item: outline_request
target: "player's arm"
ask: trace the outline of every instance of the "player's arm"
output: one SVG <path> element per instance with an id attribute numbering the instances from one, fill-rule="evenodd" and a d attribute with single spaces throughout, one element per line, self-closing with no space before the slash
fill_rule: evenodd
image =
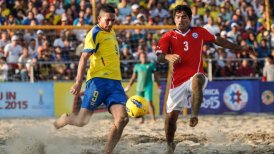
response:
<path id="1" fill-rule="evenodd" d="M 78 66 L 76 80 L 75 84 L 71 87 L 70 92 L 75 95 L 76 95 L 80 92 L 83 80 L 83 78 L 86 68 L 87 62 L 92 53 L 90 52 L 83 52 L 81 55 L 80 60 Z"/>
<path id="2" fill-rule="evenodd" d="M 181 61 L 181 60 L 180 56 L 176 54 L 167 54 L 157 53 L 158 61 L 159 63 L 163 63 L 169 61 L 167 62 L 176 63 Z"/>
<path id="3" fill-rule="evenodd" d="M 254 49 L 250 46 L 248 45 L 244 46 L 240 46 L 233 43 L 221 37 L 216 37 L 215 41 L 214 43 L 219 46 L 230 49 L 234 51 L 246 51 L 250 53 L 251 54 L 255 54 Z"/>
<path id="4" fill-rule="evenodd" d="M 124 90 L 125 92 L 129 91 L 129 90 L 133 84 L 135 80 L 137 75 L 136 74 L 134 71 L 130 79 L 129 83 L 125 89 Z"/>

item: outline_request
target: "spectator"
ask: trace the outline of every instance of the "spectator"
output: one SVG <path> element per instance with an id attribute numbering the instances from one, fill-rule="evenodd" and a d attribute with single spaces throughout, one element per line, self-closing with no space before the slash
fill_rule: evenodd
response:
<path id="1" fill-rule="evenodd" d="M 11 67 L 9 68 L 13 69 L 15 69 L 19 66 L 17 66 L 19 57 L 22 52 L 22 47 L 19 45 L 18 44 L 19 37 L 15 35 L 11 38 L 12 42 L 6 45 L 4 49 L 4 55 L 6 58 L 8 65 L 9 63 Z"/>
<path id="2" fill-rule="evenodd" d="M 253 69 L 249 64 L 247 59 L 243 59 L 241 65 L 236 72 L 236 76 L 243 77 L 251 77 L 255 75 Z"/>
<path id="3" fill-rule="evenodd" d="M 265 64 L 263 68 L 263 81 L 273 82 L 274 80 L 274 68 L 273 57 L 271 56 L 267 56 L 265 59 Z"/>
<path id="4" fill-rule="evenodd" d="M 40 25 L 41 25 L 43 20 L 44 20 L 44 18 L 43 14 L 40 13 L 40 11 L 38 11 L 37 7 L 34 7 L 30 10 L 33 12 L 34 16 L 37 20 Z"/>
<path id="5" fill-rule="evenodd" d="M 38 30 L 36 33 L 36 38 L 35 36 L 36 44 L 36 48 L 38 48 L 38 47 L 43 45 L 44 41 L 43 36 L 44 36 L 44 32 L 42 30 Z"/>
<path id="6" fill-rule="evenodd" d="M 78 25 L 79 22 L 82 22 L 82 21 L 79 20 L 83 20 L 83 23 L 85 25 L 89 24 L 88 20 L 84 18 L 85 13 L 84 10 L 81 10 L 79 13 L 79 17 L 75 19 L 74 18 L 73 25 Z"/>
<path id="7" fill-rule="evenodd" d="M 81 37 L 81 41 L 82 39 L 81 43 L 77 46 L 75 54 L 76 56 L 80 57 L 82 52 L 84 48 L 84 45 L 86 34 L 82 34 Z"/>
<path id="8" fill-rule="evenodd" d="M 22 22 L 23 25 L 30 25 L 32 19 L 33 20 L 34 20 L 37 26 L 39 24 L 38 20 L 34 17 L 34 13 L 30 11 L 28 11 L 28 13 L 26 14 L 28 14 L 27 18 L 23 19 Z"/>
<path id="9" fill-rule="evenodd" d="M 22 53 L 20 57 L 19 56 L 18 64 L 18 68 L 21 78 L 22 81 L 27 81 L 28 79 L 28 77 L 29 71 L 27 67 L 27 62 L 28 64 L 31 60 L 31 56 L 30 58 L 28 48 L 23 47 L 25 48 L 22 49 Z"/>
<path id="10" fill-rule="evenodd" d="M 31 39 L 28 46 L 29 56 L 32 58 L 34 58 L 38 56 L 38 46 L 37 48 L 35 39 Z"/>
<path id="11" fill-rule="evenodd" d="M 272 24 L 271 27 L 270 35 L 271 43 L 271 47 L 274 48 L 274 24 Z"/>
<path id="12" fill-rule="evenodd" d="M 123 15 L 123 18 L 127 18 L 125 17 L 131 14 L 131 10 L 130 6 L 127 2 L 127 0 L 121 0 L 121 1 L 118 5 L 119 12 L 122 17 Z"/>
<path id="13" fill-rule="evenodd" d="M 161 3 L 157 3 L 157 4 L 156 8 L 152 9 L 150 13 L 150 16 L 153 18 L 159 15 L 161 19 L 170 17 L 170 13 L 165 9 L 164 9 L 162 4 Z"/>
<path id="14" fill-rule="evenodd" d="M 56 6 L 54 4 L 50 4 L 49 11 L 46 13 L 45 18 L 49 20 L 52 25 L 58 25 L 60 23 L 61 19 L 61 15 L 59 14 L 57 14 L 56 10 Z"/>
<path id="15" fill-rule="evenodd" d="M 135 21 L 137 18 L 138 13 L 139 15 L 139 5 L 138 4 L 134 4 L 131 6 L 132 12 L 131 11 L 132 21 Z"/>
<path id="16" fill-rule="evenodd" d="M 66 38 L 65 36 L 65 32 L 64 31 L 60 33 L 60 37 L 55 39 L 53 45 L 55 47 L 59 47 L 63 48 L 64 46 L 64 42 Z"/>
<path id="17" fill-rule="evenodd" d="M 266 39 L 262 39 L 257 49 L 258 53 L 258 58 L 264 58 L 268 56 L 269 54 L 270 56 L 270 49 L 267 45 L 267 40 Z"/>
<path id="18" fill-rule="evenodd" d="M 211 16 L 207 18 L 207 23 L 208 24 L 204 25 L 204 28 L 208 30 L 211 34 L 215 35 L 221 32 L 220 31 L 220 30 L 218 26 L 216 25 L 215 25 L 213 17 L 211 17 Z"/>
<path id="19" fill-rule="evenodd" d="M 84 18 L 85 19 L 87 23 L 85 24 L 89 25 L 92 25 L 93 23 L 93 19 L 92 10 L 91 6 L 87 6 L 89 7 L 86 7 L 85 11 Z"/>
<path id="20" fill-rule="evenodd" d="M 9 67 L 7 63 L 6 62 L 6 58 L 4 57 L 0 57 L 0 82 L 3 82 L 8 81 L 8 75 Z"/>
<path id="21" fill-rule="evenodd" d="M 10 41 L 8 38 L 8 33 L 6 31 L 2 31 L 1 35 L 0 44 L 0 53 L 2 53 L 3 55 L 4 51 L 4 47 L 11 42 Z"/>
<path id="22" fill-rule="evenodd" d="M 227 34 L 228 37 L 232 39 L 233 43 L 236 43 L 237 41 L 237 37 L 239 34 L 239 30 L 238 32 L 239 26 L 237 23 L 232 23 L 231 25 L 231 29 Z"/>

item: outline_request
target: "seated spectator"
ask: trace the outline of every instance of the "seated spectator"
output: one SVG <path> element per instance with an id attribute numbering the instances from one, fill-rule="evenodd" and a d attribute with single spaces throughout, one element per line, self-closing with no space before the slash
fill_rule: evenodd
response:
<path id="1" fill-rule="evenodd" d="M 28 46 L 29 56 L 32 58 L 34 58 L 38 56 L 38 48 L 37 48 L 35 39 L 31 39 Z"/>
<path id="2" fill-rule="evenodd" d="M 33 12 L 29 11 L 28 11 L 27 15 L 28 14 L 27 18 L 23 19 L 22 24 L 25 25 L 30 25 L 32 19 L 33 20 L 36 22 L 36 25 L 39 25 L 39 22 L 38 21 L 34 16 Z"/>
<path id="3" fill-rule="evenodd" d="M 163 7 L 161 3 L 157 3 L 156 8 L 152 9 L 150 13 L 150 16 L 153 18 L 159 15 L 161 19 L 170 17 L 170 12 L 169 12 L 165 9 Z"/>
<path id="4" fill-rule="evenodd" d="M 3 55 L 4 51 L 4 47 L 11 42 L 10 41 L 9 38 L 8 40 L 9 36 L 8 33 L 6 31 L 2 31 L 1 33 L 0 44 L 0 53 L 2 53 Z"/>
<path id="5" fill-rule="evenodd" d="M 258 54 L 258 58 L 264 58 L 268 56 L 269 54 L 270 56 L 270 49 L 267 45 L 267 40 L 266 39 L 262 39 L 260 43 L 259 44 L 258 49 L 257 47 Z"/>
<path id="6" fill-rule="evenodd" d="M 247 59 L 243 59 L 241 65 L 236 72 L 236 76 L 243 77 L 251 77 L 255 75 L 253 68 L 250 66 Z"/>
<path id="7" fill-rule="evenodd" d="M 59 47 L 63 48 L 64 47 L 64 43 L 65 39 L 66 39 L 65 34 L 66 33 L 62 32 L 60 33 L 60 37 L 55 39 L 53 45 L 55 47 Z"/>
<path id="8" fill-rule="evenodd" d="M 89 7 L 86 7 L 85 11 L 84 18 L 87 22 L 87 25 L 92 25 L 93 23 L 93 17 L 92 13 L 92 9 L 89 5 Z"/>
<path id="9" fill-rule="evenodd" d="M 239 25 L 236 23 L 232 23 L 231 25 L 231 29 L 232 30 L 228 31 L 227 36 L 232 39 L 233 43 L 236 43 L 237 40 L 236 39 L 239 34 L 238 28 L 239 30 Z"/>
<path id="10" fill-rule="evenodd" d="M 82 52 L 83 52 L 84 48 L 84 46 L 86 34 L 84 34 L 80 37 L 82 37 L 82 39 L 81 43 L 77 46 L 75 54 L 76 56 L 80 57 Z"/>
<path id="11" fill-rule="evenodd" d="M 78 25 L 79 22 L 83 22 L 83 25 L 88 25 L 89 24 L 88 20 L 84 18 L 85 13 L 84 10 L 81 10 L 79 13 L 79 17 L 75 19 L 74 18 L 73 25 L 77 26 L 75 25 Z M 82 20 L 84 21 L 79 21 Z"/>
<path id="12" fill-rule="evenodd" d="M 262 80 L 264 81 L 273 82 L 274 80 L 274 64 L 273 57 L 271 56 L 267 56 L 265 59 L 265 64 L 263 68 L 263 76 Z"/>
<path id="13" fill-rule="evenodd" d="M 220 30 L 218 26 L 216 25 L 215 25 L 213 17 L 211 17 L 211 16 L 207 18 L 207 24 L 202 27 L 206 29 L 212 34 L 215 35 L 220 33 Z"/>
<path id="14" fill-rule="evenodd" d="M 127 0 L 121 0 L 121 1 L 118 5 L 119 12 L 122 17 L 123 15 L 123 18 L 127 18 L 125 17 L 129 15 L 130 13 L 131 15 L 131 10 L 130 6 L 127 2 Z"/>

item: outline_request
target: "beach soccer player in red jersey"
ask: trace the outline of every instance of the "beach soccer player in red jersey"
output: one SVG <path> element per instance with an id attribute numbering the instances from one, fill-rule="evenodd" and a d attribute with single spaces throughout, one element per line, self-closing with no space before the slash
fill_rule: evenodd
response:
<path id="1" fill-rule="evenodd" d="M 172 65 L 172 71 L 170 88 L 166 105 L 167 113 L 165 121 L 165 131 L 167 143 L 167 149 L 166 153 L 173 153 L 175 149 L 174 137 L 177 125 L 176 124 L 179 115 L 190 96 L 191 111 L 190 126 L 195 127 L 198 123 L 198 114 L 203 98 L 203 91 L 207 84 L 208 79 L 204 74 L 202 56 L 202 47 L 204 43 L 211 42 L 219 46 L 230 49 L 234 51 L 244 51 L 255 52 L 251 46 L 239 46 L 230 42 L 223 38 L 211 34 L 205 29 L 201 27 L 191 27 L 190 25 L 192 14 L 192 10 L 187 6 L 183 5 L 179 5 L 175 7 L 173 15 L 176 26 L 176 28 L 164 34 L 159 41 L 156 51 L 158 58 L 158 62 L 164 62 L 169 61 Z"/>

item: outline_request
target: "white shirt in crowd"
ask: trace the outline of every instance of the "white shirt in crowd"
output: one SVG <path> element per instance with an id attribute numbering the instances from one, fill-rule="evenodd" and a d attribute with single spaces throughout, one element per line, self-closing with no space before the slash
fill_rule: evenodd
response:
<path id="1" fill-rule="evenodd" d="M 4 52 L 7 53 L 8 53 L 7 62 L 8 63 L 18 63 L 18 61 L 19 57 L 22 52 L 22 47 L 19 45 L 13 46 L 12 43 L 10 43 L 6 45 L 4 49 Z"/>

